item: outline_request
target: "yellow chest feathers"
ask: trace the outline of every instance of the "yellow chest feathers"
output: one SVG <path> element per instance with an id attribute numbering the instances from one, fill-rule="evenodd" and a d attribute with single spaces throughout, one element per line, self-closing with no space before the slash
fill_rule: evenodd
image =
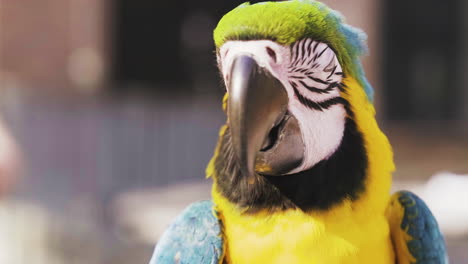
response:
<path id="1" fill-rule="evenodd" d="M 343 263 L 349 264 L 360 263 L 364 264 L 368 263 L 393 264 L 394 260 L 391 243 L 389 237 L 388 225 L 383 216 L 370 218 L 365 220 L 349 216 L 319 216 L 307 215 L 297 209 L 271 215 L 258 214 L 254 216 L 236 216 L 238 217 L 220 215 L 224 225 L 225 245 L 226 254 L 225 259 L 227 263 L 237 264 L 248 263 L 282 263 L 334 264 Z"/>

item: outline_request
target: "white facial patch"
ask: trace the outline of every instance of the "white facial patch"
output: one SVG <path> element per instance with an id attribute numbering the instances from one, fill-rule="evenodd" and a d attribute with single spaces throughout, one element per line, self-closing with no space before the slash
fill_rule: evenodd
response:
<path id="1" fill-rule="evenodd" d="M 220 49 L 218 56 L 218 63 L 224 78 L 225 82 L 229 79 L 229 73 L 234 59 L 240 55 L 248 55 L 254 58 L 259 66 L 267 69 L 276 79 L 281 80 L 288 77 L 287 76 L 284 66 L 288 64 L 290 60 L 289 58 L 290 52 L 288 48 L 280 45 L 272 41 L 266 40 L 260 40 L 258 41 L 230 41 L 225 43 Z"/>
<path id="2" fill-rule="evenodd" d="M 287 174 L 298 172 L 309 169 L 319 162 L 330 157 L 340 145 L 344 131 L 346 115 L 346 110 L 342 104 L 343 100 L 340 96 L 341 82 L 343 78 L 343 71 L 334 52 L 328 45 L 309 39 L 304 39 L 287 46 L 283 46 L 269 40 L 249 41 L 228 41 L 220 48 L 218 56 L 218 63 L 225 82 L 229 81 L 230 68 L 234 59 L 240 55 L 248 55 L 254 58 L 260 66 L 266 69 L 276 78 L 281 81 L 287 92 L 289 99 L 288 111 L 295 116 L 299 123 L 305 148 L 303 164 Z"/>

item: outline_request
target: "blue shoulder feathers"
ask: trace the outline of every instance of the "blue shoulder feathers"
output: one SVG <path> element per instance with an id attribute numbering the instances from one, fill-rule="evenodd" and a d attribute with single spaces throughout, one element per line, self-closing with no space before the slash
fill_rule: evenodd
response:
<path id="1" fill-rule="evenodd" d="M 408 263 L 417 264 L 444 264 L 448 263 L 448 259 L 444 239 L 440 231 L 436 220 L 427 206 L 421 199 L 411 192 L 405 191 L 400 191 L 392 197 L 393 203 L 398 202 L 402 209 L 403 213 L 400 223 L 398 232 L 403 232 L 410 236 L 406 243 L 407 251 L 412 255 L 414 259 L 408 261 Z M 396 230 L 392 230 L 393 235 Z M 400 259 L 401 255 L 396 257 Z M 398 228 L 394 226 L 393 228 Z"/>
<path id="2" fill-rule="evenodd" d="M 165 232 L 157 244 L 152 258 L 149 264 L 190 264 L 194 263 L 207 264 L 218 264 L 223 256 L 223 245 L 221 229 L 219 221 L 215 215 L 214 204 L 210 201 L 202 201 L 193 204 L 183 211 Z"/>

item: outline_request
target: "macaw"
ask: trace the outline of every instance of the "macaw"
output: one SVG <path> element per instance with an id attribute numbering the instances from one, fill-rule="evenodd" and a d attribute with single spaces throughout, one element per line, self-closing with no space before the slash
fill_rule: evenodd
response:
<path id="1" fill-rule="evenodd" d="M 364 74 L 359 58 L 366 51 L 365 33 L 346 24 L 340 14 L 319 2 L 310 0 L 295 0 L 280 2 L 244 3 L 228 13 L 220 20 L 214 32 L 218 66 L 226 88 L 223 106 L 228 121 L 221 129 L 215 153 L 207 168 L 207 176 L 213 179 L 212 200 L 192 204 L 173 223 L 158 242 L 150 264 L 185 263 L 260 263 L 365 264 L 369 263 L 394 264 L 448 263 L 444 239 L 431 212 L 421 199 L 411 192 L 403 191 L 390 195 L 391 177 L 394 167 L 391 146 L 377 125 L 373 103 L 373 91 Z"/>

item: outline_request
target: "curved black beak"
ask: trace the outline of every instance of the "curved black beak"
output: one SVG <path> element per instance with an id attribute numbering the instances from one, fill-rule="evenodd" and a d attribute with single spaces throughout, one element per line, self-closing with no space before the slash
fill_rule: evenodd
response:
<path id="1" fill-rule="evenodd" d="M 239 165 L 243 175 L 248 176 L 253 176 L 255 172 L 255 162 L 257 153 L 261 150 L 263 144 L 270 131 L 277 123 L 281 121 L 287 110 L 288 98 L 286 91 L 280 81 L 274 77 L 265 69 L 260 67 L 255 60 L 255 59 L 248 55 L 242 55 L 234 59 L 230 73 L 230 80 L 228 84 L 228 107 L 227 111 L 228 119 L 228 123 L 231 132 L 233 148 Z"/>

